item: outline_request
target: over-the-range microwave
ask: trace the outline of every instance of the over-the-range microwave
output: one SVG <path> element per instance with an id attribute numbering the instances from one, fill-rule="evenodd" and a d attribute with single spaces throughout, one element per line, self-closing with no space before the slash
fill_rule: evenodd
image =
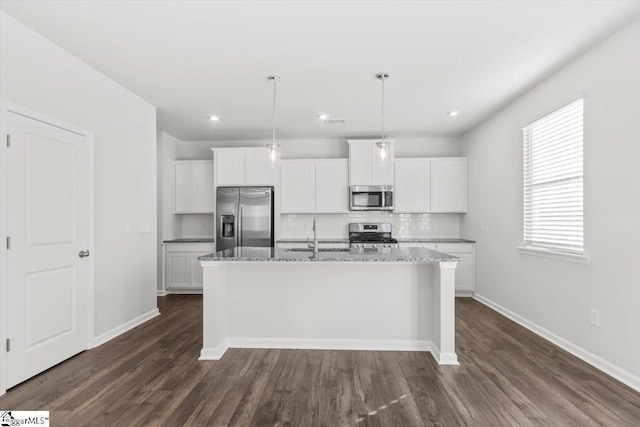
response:
<path id="1" fill-rule="evenodd" d="M 393 186 L 350 186 L 350 191 L 349 198 L 351 211 L 393 211 L 394 198 L 393 194 L 394 188 Z"/>

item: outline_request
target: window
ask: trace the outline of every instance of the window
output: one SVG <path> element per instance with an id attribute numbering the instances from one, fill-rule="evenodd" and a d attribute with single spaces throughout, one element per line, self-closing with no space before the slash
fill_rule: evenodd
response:
<path id="1" fill-rule="evenodd" d="M 583 99 L 581 98 L 531 123 L 523 128 L 524 154 L 524 219 L 523 236 L 525 245 L 532 248 L 583 256 L 584 251 L 583 190 Z"/>

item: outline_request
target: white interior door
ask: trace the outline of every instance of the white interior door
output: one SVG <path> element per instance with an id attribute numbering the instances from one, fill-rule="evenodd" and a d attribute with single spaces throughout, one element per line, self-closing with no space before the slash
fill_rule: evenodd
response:
<path id="1" fill-rule="evenodd" d="M 89 314 L 89 293 L 92 270 L 91 259 L 79 253 L 89 249 L 91 220 L 90 190 L 92 165 L 90 138 L 26 116 L 8 112 L 6 116 L 6 128 L 10 138 L 10 147 L 6 148 L 7 180 L 7 234 L 11 240 L 7 252 L 7 299 L 4 305 L 6 312 L 7 337 L 10 341 L 10 348 L 6 355 L 6 388 L 11 387 L 88 348 L 90 323 Z"/>

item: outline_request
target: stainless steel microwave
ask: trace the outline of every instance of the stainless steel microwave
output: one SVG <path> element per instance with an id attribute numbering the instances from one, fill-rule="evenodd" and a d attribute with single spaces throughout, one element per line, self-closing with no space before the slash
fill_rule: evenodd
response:
<path id="1" fill-rule="evenodd" d="M 394 198 L 393 194 L 394 188 L 393 186 L 351 186 L 349 198 L 351 211 L 393 211 Z"/>

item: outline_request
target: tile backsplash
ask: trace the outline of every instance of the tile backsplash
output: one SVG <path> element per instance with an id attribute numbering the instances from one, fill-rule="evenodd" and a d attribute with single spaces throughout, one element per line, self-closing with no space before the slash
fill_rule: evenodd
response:
<path id="1" fill-rule="evenodd" d="M 177 237 L 186 238 L 214 237 L 214 215 L 202 214 L 185 214 L 183 215 L 177 215 L 178 219 L 177 229 Z"/>
<path id="2" fill-rule="evenodd" d="M 313 217 L 317 218 L 318 237 L 325 238 L 348 238 L 348 224 L 352 222 L 384 222 L 392 224 L 392 236 L 397 239 L 408 238 L 460 238 L 460 214 L 399 214 L 380 212 L 354 212 L 345 214 L 281 214 L 280 219 L 279 235 L 275 238 L 304 238 L 313 236 L 312 227 Z"/>

